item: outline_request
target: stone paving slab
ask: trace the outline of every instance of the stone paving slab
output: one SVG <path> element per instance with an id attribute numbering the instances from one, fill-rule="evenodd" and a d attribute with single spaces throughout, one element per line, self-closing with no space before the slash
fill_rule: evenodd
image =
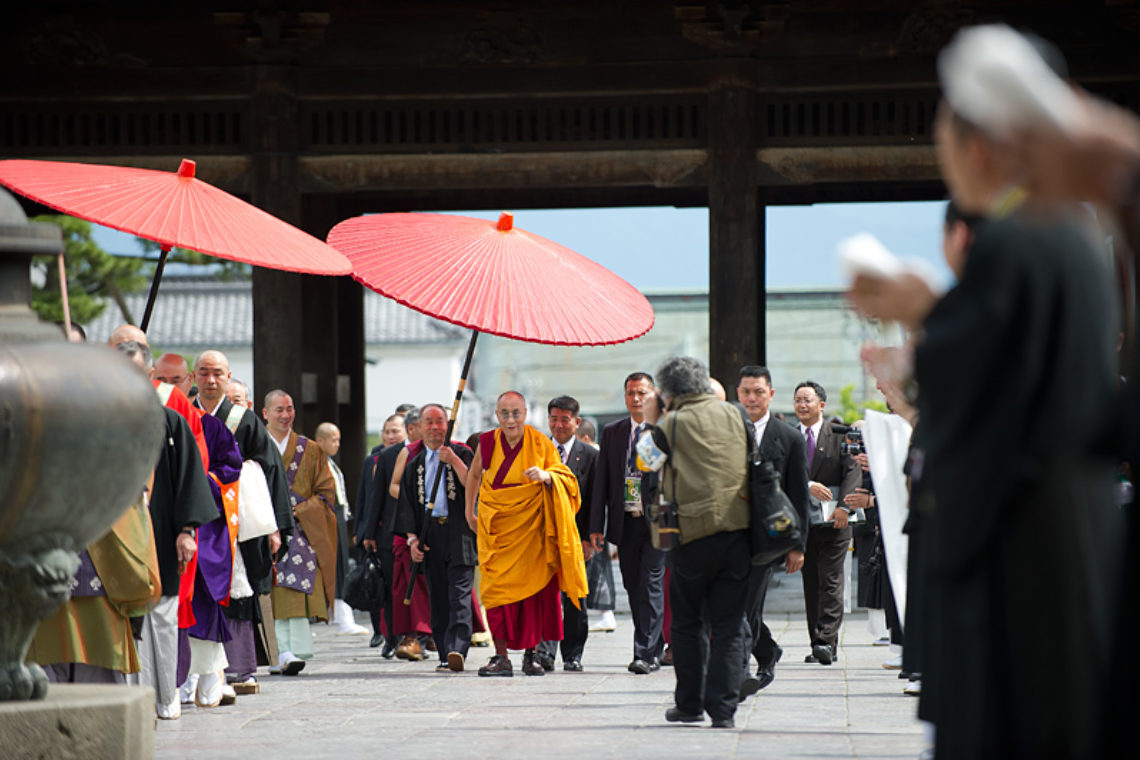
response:
<path id="1" fill-rule="evenodd" d="M 668 668 L 643 677 L 625 671 L 632 652 L 632 622 L 620 608 L 616 633 L 592 633 L 586 646 L 585 673 L 552 672 L 540 678 L 521 675 L 521 654 L 514 655 L 514 678 L 479 678 L 474 671 L 490 657 L 490 648 L 472 648 L 464 674 L 434 673 L 435 661 L 412 663 L 383 659 L 367 645 L 368 637 L 335 635 L 326 625 L 314 625 L 315 657 L 298 677 L 269 676 L 261 669 L 262 694 L 239 697 L 237 705 L 216 709 L 185 708 L 181 720 L 159 723 L 155 738 L 156 758 L 186 758 L 191 747 L 199 757 L 274 758 L 353 758 L 405 753 L 410 757 L 503 760 L 514 758 L 738 758 L 916 758 L 923 747 L 921 728 L 915 717 L 917 700 L 902 694 L 903 681 L 880 665 L 891 656 L 887 648 L 872 646 L 865 613 L 851 613 L 844 624 L 838 663 L 826 667 L 802 662 L 809 649 L 803 615 L 793 611 L 775 612 L 766 619 L 785 651 L 773 684 L 740 706 L 734 730 L 714 730 L 706 723 L 689 726 L 665 723 L 663 713 L 672 704 L 673 672 Z M 787 578 L 773 590 L 773 607 L 794 611 L 799 578 Z"/>

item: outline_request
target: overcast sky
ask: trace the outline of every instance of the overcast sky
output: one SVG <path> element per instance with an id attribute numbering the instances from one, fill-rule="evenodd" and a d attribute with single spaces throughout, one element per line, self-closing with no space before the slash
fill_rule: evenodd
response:
<path id="1" fill-rule="evenodd" d="M 646 207 L 587 209 L 525 210 L 515 213 L 515 225 L 564 245 L 604 265 L 640 289 L 645 291 L 708 290 L 708 211 L 703 208 Z M 767 212 L 767 281 L 769 289 L 843 286 L 834 250 L 839 241 L 858 232 L 871 232 L 896 254 L 927 259 L 948 282 L 950 277 L 942 258 L 939 244 L 944 202 L 912 202 L 904 203 L 848 204 L 772 207 Z M 138 253 L 133 237 L 97 226 L 96 240 L 111 253 Z M 455 212 L 495 220 L 499 212 Z"/>

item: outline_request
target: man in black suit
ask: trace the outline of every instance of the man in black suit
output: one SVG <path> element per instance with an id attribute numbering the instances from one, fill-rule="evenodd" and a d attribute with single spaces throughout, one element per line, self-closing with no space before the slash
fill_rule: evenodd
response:
<path id="1" fill-rule="evenodd" d="M 603 428 L 591 503 L 590 537 L 596 551 L 605 551 L 606 540 L 618 545 L 620 566 L 631 609 L 634 625 L 634 658 L 627 669 L 634 674 L 647 674 L 660 668 L 659 660 L 664 647 L 662 628 L 664 609 L 664 553 L 653 548 L 641 501 L 641 473 L 635 465 L 633 445 L 636 433 L 644 421 L 643 404 L 654 398 L 655 389 L 652 376 L 643 372 L 635 372 L 627 377 L 624 385 L 626 406 L 631 416 L 608 424 Z"/>
<path id="2" fill-rule="evenodd" d="M 809 380 L 797 385 L 794 396 L 795 411 L 806 447 L 812 512 L 825 519 L 809 529 L 802 573 L 807 621 L 812 650 L 804 662 L 830 665 L 836 657 L 838 633 L 843 618 L 844 560 L 852 539 L 852 531 L 848 524 L 849 509 L 845 504 L 845 498 L 861 486 L 861 471 L 855 461 L 841 451 L 842 435 L 833 431 L 823 418 L 827 392 L 821 385 Z M 826 514 L 825 507 L 834 509 L 830 516 Z"/>
<path id="3" fill-rule="evenodd" d="M 595 464 L 598 454 L 595 448 L 578 440 L 576 434 L 581 421 L 577 399 L 567 396 L 553 398 L 548 404 L 548 420 L 552 439 L 563 461 L 577 478 L 582 502 L 576 516 L 579 537 L 587 537 L 589 532 L 589 500 L 592 493 Z M 584 598 L 579 601 L 579 607 L 563 592 L 562 600 L 564 635 L 560 646 L 565 671 L 582 672 L 582 656 L 588 633 L 588 620 Z M 555 654 L 558 644 L 554 641 L 544 641 L 537 646 L 537 660 L 546 671 L 553 671 Z M 594 551 L 593 544 L 586 538 L 582 539 L 584 561 L 589 561 Z"/>
<path id="4" fill-rule="evenodd" d="M 421 440 L 419 409 L 413 408 L 406 411 L 404 422 L 407 438 L 403 441 L 386 446 L 381 452 L 376 463 L 368 509 L 357 523 L 357 538 L 364 548 L 377 553 L 380 558 L 381 566 L 388 592 L 382 610 L 388 630 L 381 656 L 389 660 L 395 653 L 402 631 L 395 631 L 392 605 L 403 601 L 393 599 L 393 583 L 395 568 L 393 545 L 393 535 L 398 501 L 391 494 L 389 489 L 397 459 L 408 443 Z M 371 612 L 376 646 L 380 630 L 380 611 Z"/>
<path id="5" fill-rule="evenodd" d="M 774 393 L 770 372 L 766 367 L 752 365 L 741 368 L 737 389 L 738 400 L 748 413 L 762 460 L 771 463 L 779 477 L 781 487 L 800 516 L 806 540 L 809 498 L 806 453 L 803 439 L 789 426 L 778 420 L 771 420 L 770 406 Z M 746 642 L 741 698 L 745 698 L 770 684 L 774 678 L 774 667 L 782 655 L 782 649 L 777 645 L 762 618 L 767 588 L 775 567 L 773 563 L 768 565 L 754 565 L 750 573 L 746 606 Z M 790 552 L 784 559 L 785 573 L 792 574 L 803 568 L 806 544 Z M 758 663 L 758 674 L 752 678 L 749 673 L 749 651 Z"/>
<path id="6" fill-rule="evenodd" d="M 432 633 L 440 659 L 437 671 L 462 671 L 472 635 L 472 593 L 475 566 L 478 561 L 476 538 L 465 518 L 465 481 L 473 453 L 463 443 L 445 442 L 449 416 L 440 404 L 428 404 L 421 408 L 420 419 L 424 446 L 406 465 L 401 482 L 395 531 L 406 536 L 412 558 L 415 562 L 424 562 L 429 595 Z M 437 488 L 433 488 L 439 467 L 444 468 Z"/>

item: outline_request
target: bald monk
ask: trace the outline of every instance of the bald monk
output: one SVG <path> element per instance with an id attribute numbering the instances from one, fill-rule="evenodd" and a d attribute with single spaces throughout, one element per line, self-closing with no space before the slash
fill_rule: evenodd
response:
<path id="1" fill-rule="evenodd" d="M 124 324 L 114 329 L 108 339 L 108 345 L 112 347 L 116 347 L 120 344 L 126 342 L 135 342 L 141 345 L 149 347 L 147 336 L 141 329 L 134 325 L 130 324 Z"/>
<path id="2" fill-rule="evenodd" d="M 588 594 L 581 543 L 574 516 L 581 504 L 577 479 L 563 461 L 549 438 L 526 423 L 526 401 L 520 393 L 511 390 L 498 397 L 496 412 L 500 427 L 481 436 L 466 481 L 466 517 L 477 538 L 481 578 L 481 595 L 497 653 L 479 671 L 480 676 L 513 676 L 508 650 L 524 650 L 523 672 L 528 675 L 545 674 L 534 653 L 539 642 L 563 639 L 560 590 L 576 605 Z M 478 493 L 478 516 L 474 502 Z"/>

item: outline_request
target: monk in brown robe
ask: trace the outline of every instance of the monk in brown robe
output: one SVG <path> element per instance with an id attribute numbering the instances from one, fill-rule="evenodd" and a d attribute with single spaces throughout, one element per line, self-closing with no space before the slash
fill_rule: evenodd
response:
<path id="1" fill-rule="evenodd" d="M 279 665 L 269 672 L 295 676 L 313 654 L 310 618 L 328 622 L 330 605 L 335 596 L 335 569 L 337 546 L 337 528 L 335 514 L 335 484 L 325 455 L 318 445 L 292 430 L 295 412 L 291 396 L 280 390 L 272 390 L 266 396 L 263 411 L 268 430 L 282 456 L 296 523 L 295 532 L 289 539 L 287 552 L 276 564 L 276 575 L 271 595 L 279 654 Z"/>

